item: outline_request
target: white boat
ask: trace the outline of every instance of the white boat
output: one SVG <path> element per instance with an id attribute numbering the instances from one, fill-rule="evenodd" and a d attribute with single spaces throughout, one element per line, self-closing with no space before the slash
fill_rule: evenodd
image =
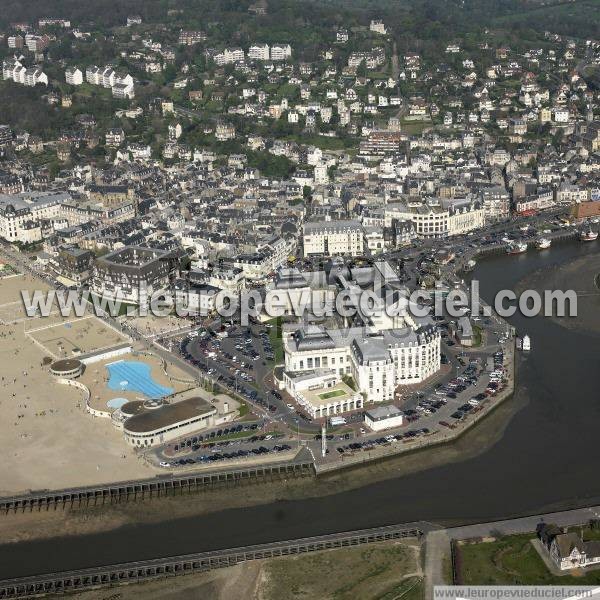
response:
<path id="1" fill-rule="evenodd" d="M 598 232 L 589 229 L 580 232 L 580 240 L 586 242 L 591 241 L 595 241 L 598 237 Z"/>
<path id="2" fill-rule="evenodd" d="M 522 351 L 527 352 L 531 350 L 531 340 L 529 336 L 525 335 L 522 339 Z"/>
<path id="3" fill-rule="evenodd" d="M 543 238 L 538 239 L 536 243 L 536 247 L 541 250 L 549 248 L 551 245 L 551 240 L 547 238 Z"/>
<path id="4" fill-rule="evenodd" d="M 476 262 L 476 261 L 471 259 L 467 262 L 464 270 L 468 272 L 473 271 L 477 263 Z"/>
<path id="5" fill-rule="evenodd" d="M 517 242 L 510 244 L 507 248 L 506 252 L 509 254 L 518 254 L 526 252 L 528 247 L 526 243 L 522 242 Z"/>

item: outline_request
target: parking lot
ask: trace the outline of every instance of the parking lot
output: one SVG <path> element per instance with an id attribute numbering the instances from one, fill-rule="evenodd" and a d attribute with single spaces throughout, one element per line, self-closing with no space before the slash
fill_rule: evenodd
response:
<path id="1" fill-rule="evenodd" d="M 182 467 L 197 464 L 205 464 L 218 462 L 226 464 L 237 459 L 275 454 L 291 450 L 292 446 L 282 440 L 284 436 L 281 432 L 261 433 L 265 423 L 234 423 L 229 426 L 185 438 L 156 449 L 148 455 L 152 462 L 162 467 Z"/>
<path id="2" fill-rule="evenodd" d="M 492 397 L 501 390 L 505 383 L 504 357 L 499 348 L 508 338 L 495 318 L 481 318 L 477 323 L 481 330 L 481 345 L 476 348 L 466 349 L 457 344 L 452 334 L 452 320 L 447 317 L 435 317 L 442 336 L 442 370 L 429 382 L 422 383 L 416 390 L 401 390 L 394 403 L 406 414 L 403 426 L 383 433 L 372 432 L 364 426 L 363 410 L 345 415 L 345 424 L 332 428 L 328 422 L 328 454 L 321 459 L 320 422 L 314 422 L 298 407 L 290 396 L 274 387 L 272 376 L 273 354 L 270 332 L 272 324 L 255 324 L 245 327 L 235 325 L 221 329 L 206 327 L 181 335 L 176 345 L 182 358 L 197 367 L 202 374 L 226 388 L 232 393 L 245 399 L 251 408 L 248 418 L 254 420 L 257 431 L 244 431 L 246 424 L 242 422 L 242 430 L 233 433 L 212 431 L 181 442 L 176 450 L 163 448 L 155 460 L 164 466 L 181 466 L 218 461 L 229 461 L 278 452 L 288 446 L 296 447 L 300 443 L 309 447 L 314 456 L 327 462 L 380 446 L 409 443 L 445 430 L 455 429 L 482 410 Z M 411 270 L 423 263 L 417 261 L 411 265 Z M 494 367 L 490 368 L 488 357 L 493 357 Z"/>
<path id="3" fill-rule="evenodd" d="M 436 388 L 434 392 L 429 394 L 422 392 L 416 393 L 408 402 L 412 407 L 403 407 L 406 422 L 402 427 L 380 433 L 372 433 L 361 426 L 357 439 L 348 443 L 340 443 L 339 437 L 331 436 L 333 453 L 338 455 L 351 454 L 362 451 L 367 451 L 378 446 L 409 442 L 417 438 L 430 435 L 442 428 L 455 429 L 470 416 L 482 410 L 505 385 L 506 367 L 504 363 L 504 353 L 499 350 L 494 355 L 494 370 L 487 373 L 476 357 L 471 360 L 455 378 Z"/>

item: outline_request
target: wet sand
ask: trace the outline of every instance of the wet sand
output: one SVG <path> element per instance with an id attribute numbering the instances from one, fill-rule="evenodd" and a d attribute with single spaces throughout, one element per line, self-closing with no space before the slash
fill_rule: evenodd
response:
<path id="1" fill-rule="evenodd" d="M 520 280 L 515 287 L 516 294 L 522 293 L 526 289 L 532 289 L 543 295 L 546 290 L 575 291 L 577 295 L 576 312 L 576 317 L 554 315 L 549 318 L 555 323 L 570 330 L 596 334 L 600 334 L 600 290 L 598 286 L 600 279 L 600 254 L 583 256 L 563 264 L 556 264 L 538 269 L 533 273 Z"/>
<path id="2" fill-rule="evenodd" d="M 0 534 L 4 543 L 9 543 L 104 532 L 125 526 L 133 526 L 204 515 L 225 510 L 278 502 L 294 501 L 333 495 L 440 466 L 472 458 L 484 452 L 501 439 L 512 418 L 527 405 L 527 391 L 521 388 L 518 393 L 504 402 L 477 426 L 471 429 L 454 443 L 425 450 L 327 474 L 315 478 L 293 479 L 263 483 L 249 483 L 243 486 L 209 490 L 189 495 L 149 499 L 134 503 L 62 510 L 46 512 L 13 513 L 0 517 Z"/>

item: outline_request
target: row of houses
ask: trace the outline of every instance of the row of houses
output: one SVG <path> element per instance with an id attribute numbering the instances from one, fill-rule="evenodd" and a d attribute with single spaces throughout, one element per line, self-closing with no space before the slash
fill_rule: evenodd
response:
<path id="1" fill-rule="evenodd" d="M 337 220 L 310 222 L 305 223 L 303 227 L 303 247 L 305 256 L 336 256 L 362 256 L 367 249 L 373 253 L 381 252 L 386 248 L 403 245 L 418 239 L 438 239 L 461 235 L 474 231 L 483 227 L 486 221 L 486 209 L 481 201 L 471 198 L 459 199 L 455 198 L 441 199 L 430 198 L 423 201 L 414 201 L 389 204 L 375 217 L 366 212 L 361 221 L 355 220 Z"/>
<path id="2" fill-rule="evenodd" d="M 109 65 L 104 67 L 100 67 L 93 65 L 86 68 L 85 79 L 89 84 L 111 89 L 114 97 L 121 99 L 133 99 L 135 94 L 133 77 L 129 73 L 117 71 Z M 81 85 L 83 82 L 83 74 L 80 69 L 76 68 L 67 69 L 65 76 L 68 83 L 73 82 L 72 85 Z"/>
<path id="3" fill-rule="evenodd" d="M 14 59 L 3 60 L 3 80 L 11 80 L 16 83 L 32 87 L 36 86 L 37 84 L 48 85 L 48 77 L 40 67 L 34 66 L 28 68 L 24 66 L 20 60 Z"/>
<path id="4" fill-rule="evenodd" d="M 250 46 L 247 56 L 249 60 L 270 61 L 284 61 L 292 57 L 292 47 L 288 44 L 275 44 L 271 46 L 265 43 L 263 44 L 257 44 Z M 221 51 L 213 54 L 212 57 L 216 64 L 220 66 L 244 61 L 246 57 L 245 51 L 239 47 L 228 47 Z"/>

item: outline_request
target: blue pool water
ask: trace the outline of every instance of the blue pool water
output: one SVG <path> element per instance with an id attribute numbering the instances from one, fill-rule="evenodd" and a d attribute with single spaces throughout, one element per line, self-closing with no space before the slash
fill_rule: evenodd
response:
<path id="1" fill-rule="evenodd" d="M 173 393 L 174 389 L 162 386 L 154 381 L 150 373 L 151 369 L 149 365 L 136 361 L 126 361 L 122 360 L 107 365 L 110 377 L 108 382 L 108 386 L 111 390 L 120 391 L 132 391 L 139 392 L 152 399 L 165 397 Z"/>
<path id="2" fill-rule="evenodd" d="M 110 408 L 115 409 L 119 409 L 124 405 L 129 402 L 127 399 L 123 398 L 113 398 L 107 402 L 107 407 Z"/>

